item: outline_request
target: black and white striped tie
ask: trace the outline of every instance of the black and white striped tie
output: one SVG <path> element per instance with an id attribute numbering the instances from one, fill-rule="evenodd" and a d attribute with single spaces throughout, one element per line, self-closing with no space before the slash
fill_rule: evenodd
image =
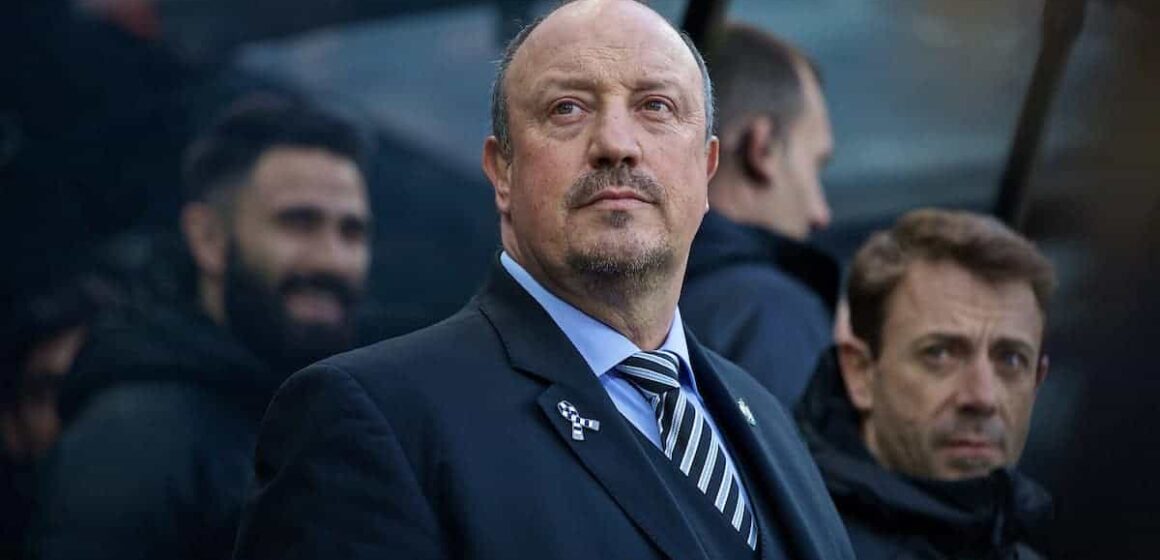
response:
<path id="1" fill-rule="evenodd" d="M 747 544 L 752 549 L 756 548 L 757 529 L 752 510 L 740 491 L 740 479 L 725 459 L 725 452 L 718 437 L 710 427 L 702 412 L 689 401 L 687 393 L 681 389 L 678 379 L 679 357 L 671 351 L 640 351 L 618 364 L 615 369 L 651 402 L 660 430 L 661 451 L 678 467 L 681 472 L 695 482 L 698 489 L 711 500 L 713 505 L 740 534 L 747 535 Z"/>

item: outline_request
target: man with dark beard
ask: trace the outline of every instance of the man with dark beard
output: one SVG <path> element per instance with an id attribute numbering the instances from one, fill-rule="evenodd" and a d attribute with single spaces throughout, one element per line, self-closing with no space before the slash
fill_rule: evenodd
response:
<path id="1" fill-rule="evenodd" d="M 904 215 L 891 229 L 875 233 L 855 255 L 847 288 L 852 336 L 841 341 L 837 351 L 824 356 L 797 410 L 799 423 L 861 559 L 928 558 L 980 559 L 1039 558 L 1041 531 L 1051 508 L 1046 491 L 1014 469 L 1027 437 L 1036 392 L 1048 370 L 1042 344 L 1049 298 L 1054 284 L 1052 265 L 1031 243 L 992 218 L 959 211 L 919 210 Z"/>
<path id="2" fill-rule="evenodd" d="M 62 404 L 67 427 L 48 466 L 39 519 L 31 542 L 33 557 L 49 559 L 104 558 L 229 558 L 244 492 L 252 476 L 251 459 L 257 427 L 271 394 L 291 372 L 321 358 L 348 348 L 354 341 L 352 314 L 363 288 L 369 260 L 369 209 L 360 165 L 366 146 L 361 134 L 345 122 L 307 106 L 268 98 L 247 100 L 213 125 L 186 153 L 187 202 L 181 213 L 181 230 L 195 271 L 190 302 L 115 316 L 92 330 L 91 343 L 83 350 Z"/>

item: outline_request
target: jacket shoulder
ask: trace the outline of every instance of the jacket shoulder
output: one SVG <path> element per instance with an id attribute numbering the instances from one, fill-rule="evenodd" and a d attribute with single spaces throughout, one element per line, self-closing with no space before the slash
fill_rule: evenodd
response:
<path id="1" fill-rule="evenodd" d="M 229 547 L 224 535 L 245 486 L 256 425 L 239 423 L 235 411 L 216 400 L 214 395 L 188 384 L 172 382 L 138 382 L 112 386 L 94 395 L 69 425 L 44 466 L 40 497 L 43 509 L 53 515 L 35 524 L 30 540 L 46 558 L 65 558 L 100 550 L 176 550 L 198 548 Z M 196 543 L 185 539 L 196 531 L 206 540 Z M 127 549 L 124 538 L 133 544 Z"/>
<path id="2" fill-rule="evenodd" d="M 824 315 L 828 314 L 825 303 L 819 295 L 807 286 L 770 264 L 751 262 L 741 262 L 709 271 L 687 279 L 682 296 L 682 305 L 725 307 L 730 311 L 759 312 L 763 310 L 774 309 L 784 313 L 787 306 Z"/>
<path id="3" fill-rule="evenodd" d="M 325 359 L 317 365 L 340 369 L 361 382 L 384 383 L 426 383 L 431 377 L 465 363 L 476 362 L 489 350 L 497 350 L 501 348 L 493 328 L 476 308 L 468 308 L 438 323 L 402 336 L 389 339 Z M 423 375 L 411 375 L 419 370 Z"/>
<path id="4" fill-rule="evenodd" d="M 98 392 L 88 401 L 68 427 L 61 441 L 61 448 L 68 449 L 85 447 L 90 443 L 98 447 L 118 445 L 123 441 L 137 450 L 152 449 L 151 454 L 158 453 L 159 447 L 174 452 L 191 452 L 209 433 L 219 440 L 230 432 L 229 427 L 248 424 L 239 413 L 222 401 L 219 396 L 192 383 L 179 381 L 134 381 L 112 385 Z"/>
<path id="5" fill-rule="evenodd" d="M 774 424 L 778 429 L 778 437 L 788 436 L 792 438 L 794 443 L 799 443 L 796 429 L 785 406 L 752 375 L 740 366 L 712 349 L 702 345 L 700 349 L 709 365 L 714 371 L 729 387 L 749 400 L 754 401 L 748 404 L 756 409 L 770 412 L 776 416 Z"/>

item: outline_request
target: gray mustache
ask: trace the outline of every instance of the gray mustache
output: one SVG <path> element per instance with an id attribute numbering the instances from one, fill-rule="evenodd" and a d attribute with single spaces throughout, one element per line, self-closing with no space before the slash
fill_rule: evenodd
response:
<path id="1" fill-rule="evenodd" d="M 588 203 L 602 191 L 613 186 L 621 186 L 632 190 L 640 194 L 642 198 L 651 202 L 655 202 L 662 199 L 664 192 L 663 188 L 657 181 L 647 174 L 636 169 L 622 166 L 620 167 L 595 169 L 576 180 L 567 193 L 565 202 L 570 209 L 582 206 Z"/>

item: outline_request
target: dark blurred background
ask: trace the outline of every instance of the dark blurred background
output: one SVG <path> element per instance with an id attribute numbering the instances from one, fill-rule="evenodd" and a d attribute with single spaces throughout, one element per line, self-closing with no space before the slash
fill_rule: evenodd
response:
<path id="1" fill-rule="evenodd" d="M 1040 393 L 1023 468 L 1053 491 L 1057 504 L 1054 555 L 1061 558 L 1153 558 L 1160 554 L 1160 455 L 1154 399 L 1160 395 L 1160 375 L 1148 349 L 1160 331 L 1160 296 L 1150 291 L 1160 279 L 1160 66 L 1160 3 L 1150 0 L 655 0 L 651 5 L 686 28 L 710 28 L 724 17 L 756 24 L 796 43 L 820 65 L 836 138 L 835 160 L 825 176 L 834 224 L 815 239 L 845 261 L 868 233 L 916 206 L 944 206 L 998 213 L 1039 243 L 1058 268 L 1062 286 L 1049 319 L 1052 372 Z M 488 125 L 488 88 L 502 44 L 516 28 L 553 4 L 521 0 L 425 0 L 300 2 L 295 0 L 10 0 L 0 11 L 0 46 L 4 62 L 0 92 L 0 230 L 6 266 L 0 285 L 8 302 L 92 259 L 129 286 L 160 275 L 152 256 L 176 234 L 180 150 L 214 113 L 248 91 L 272 91 L 302 96 L 352 117 L 372 131 L 377 141 L 369 182 L 376 223 L 368 340 L 403 333 L 441 319 L 459 307 L 478 286 L 499 243 L 491 191 L 477 163 Z"/>

